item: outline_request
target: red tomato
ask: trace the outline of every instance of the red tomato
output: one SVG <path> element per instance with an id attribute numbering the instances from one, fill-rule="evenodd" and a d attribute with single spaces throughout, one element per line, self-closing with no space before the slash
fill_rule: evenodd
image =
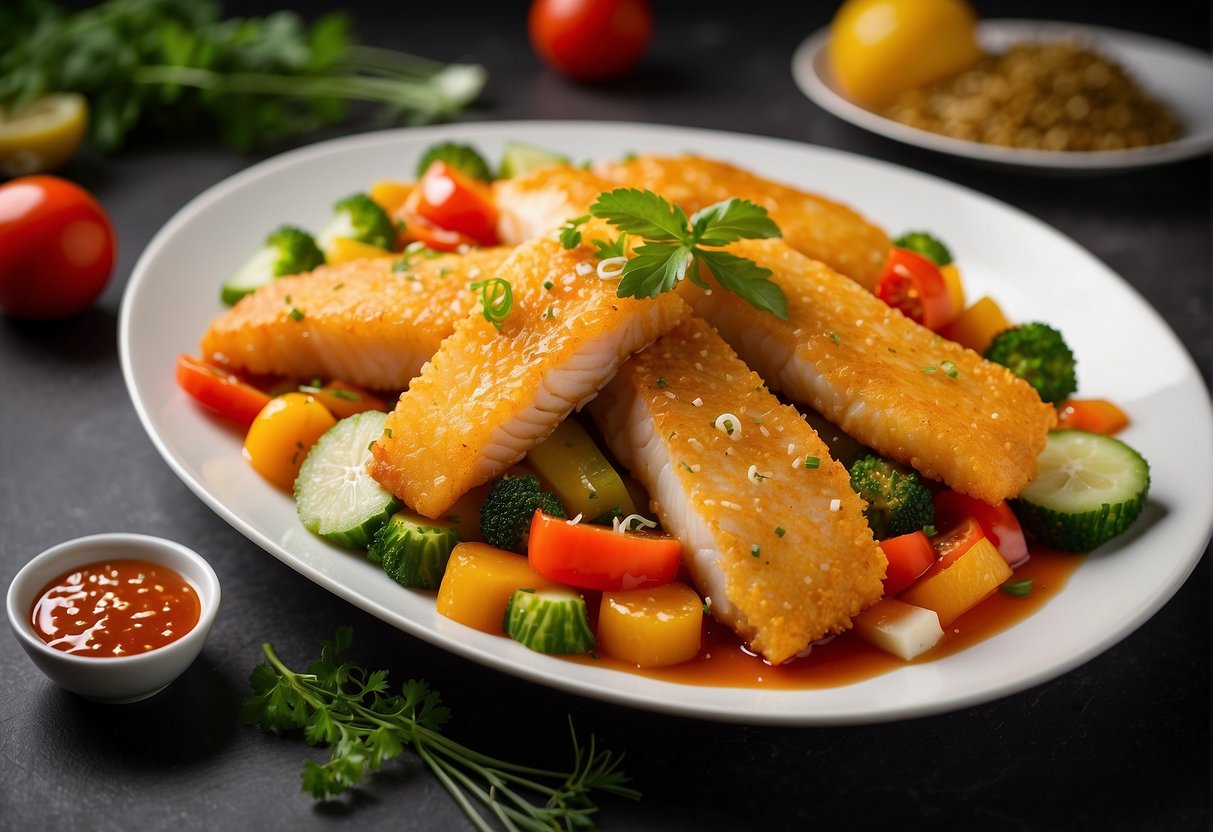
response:
<path id="1" fill-rule="evenodd" d="M 1129 421 L 1127 414 L 1113 403 L 1100 399 L 1083 400 L 1079 399 L 1069 399 L 1059 408 L 1057 428 L 1078 429 L 1108 435 L 1113 435 L 1126 427 Z"/>
<path id="2" fill-rule="evenodd" d="M 895 247 L 891 249 L 876 289 L 877 296 L 888 304 L 929 329 L 936 330 L 949 323 L 954 315 L 953 300 L 938 266 L 928 259 L 914 252 Z"/>
<path id="3" fill-rule="evenodd" d="M 531 7 L 528 25 L 532 46 L 545 62 L 562 74 L 579 81 L 600 81 L 624 75 L 637 64 L 649 44 L 653 26 L 653 16 L 648 0 L 535 0 Z"/>
<path id="4" fill-rule="evenodd" d="M 932 536 L 930 540 L 938 559 L 939 568 L 943 569 L 948 567 L 986 536 L 980 524 L 971 517 L 966 517 L 963 521 L 944 532 Z"/>
<path id="5" fill-rule="evenodd" d="M 496 230 L 498 212 L 488 189 L 485 185 L 466 176 L 454 168 L 439 160 L 429 166 L 408 197 L 402 210 L 406 224 L 405 235 L 409 234 L 407 214 L 414 215 L 414 222 L 419 218 L 441 229 L 461 235 L 480 245 L 496 245 L 499 241 Z"/>
<path id="6" fill-rule="evenodd" d="M 0 186 L 0 310 L 15 317 L 38 319 L 60 318 L 76 314 L 91 306 L 109 280 L 115 260 L 115 235 L 109 216 L 89 193 L 73 183 L 54 176 L 37 175 L 15 179 Z"/>
<path id="7" fill-rule="evenodd" d="M 1005 501 L 993 506 L 975 498 L 950 490 L 944 490 L 935 495 L 936 522 L 940 527 L 949 528 L 968 518 L 976 519 L 986 536 L 1009 564 L 1015 566 L 1028 558 L 1028 549 L 1024 533 L 1019 522 L 1009 505 Z"/>
<path id="8" fill-rule="evenodd" d="M 884 596 L 889 597 L 897 594 L 910 585 L 933 565 L 936 559 L 936 552 L 927 536 L 921 530 L 884 540 L 879 543 L 887 558 L 888 566 L 884 583 Z"/>
<path id="9" fill-rule="evenodd" d="M 528 557 L 531 567 L 544 576 L 574 587 L 598 590 L 621 590 L 653 587 L 671 582 L 677 575 L 681 557 L 681 543 L 670 536 L 640 532 L 616 532 L 609 528 L 583 523 L 575 524 L 535 511 L 528 541 Z"/>
<path id="10" fill-rule="evenodd" d="M 176 379 L 181 388 L 200 403 L 238 424 L 248 427 L 271 399 L 269 395 L 244 382 L 224 369 L 188 355 L 178 356 L 176 368 Z"/>

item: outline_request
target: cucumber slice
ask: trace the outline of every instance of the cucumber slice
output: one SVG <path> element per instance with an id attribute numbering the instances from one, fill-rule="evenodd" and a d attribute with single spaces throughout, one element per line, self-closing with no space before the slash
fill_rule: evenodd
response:
<path id="1" fill-rule="evenodd" d="M 243 297 L 275 279 L 275 268 L 280 254 L 276 249 L 267 246 L 260 249 L 253 255 L 235 272 L 228 279 L 221 287 L 221 301 L 227 305 L 232 305 Z"/>
<path id="2" fill-rule="evenodd" d="M 387 414 L 377 411 L 367 411 L 343 419 L 320 437 L 305 459 L 295 483 L 296 512 L 305 528 L 339 545 L 354 548 L 365 548 L 399 505 L 397 500 L 367 473 L 366 465 L 370 457 L 369 445 L 382 436 Z"/>
<path id="3" fill-rule="evenodd" d="M 393 515 L 376 534 L 367 552 L 368 559 L 381 565 L 389 576 L 405 587 L 424 589 L 438 589 L 451 552 L 460 539 L 452 526 L 437 524 L 410 511 L 400 511 Z"/>
<path id="4" fill-rule="evenodd" d="M 521 175 L 542 167 L 557 165 L 566 165 L 571 163 L 570 158 L 561 154 L 521 142 L 509 141 L 506 145 L 499 171 L 498 178 L 505 179 Z"/>
<path id="5" fill-rule="evenodd" d="M 504 629 L 509 636 L 530 649 L 545 653 L 568 654 L 587 652 L 596 646 L 595 637 L 589 626 L 585 600 L 571 591 L 559 589 L 519 589 L 512 595 L 507 604 L 504 619 Z"/>
<path id="6" fill-rule="evenodd" d="M 1089 551 L 1127 530 L 1140 513 L 1146 501 L 1150 481 L 1148 462 L 1127 444 L 1111 437 L 1079 430 L 1053 430 L 1038 460 L 1038 474 L 1012 503 L 1025 529 L 1035 537 L 1050 546 L 1069 551 Z"/>

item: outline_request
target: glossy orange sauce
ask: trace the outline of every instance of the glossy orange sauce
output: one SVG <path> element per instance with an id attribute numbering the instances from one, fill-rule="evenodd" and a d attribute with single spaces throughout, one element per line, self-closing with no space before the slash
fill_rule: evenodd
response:
<path id="1" fill-rule="evenodd" d="M 788 689 L 828 688 L 860 681 L 903 667 L 908 663 L 877 648 L 848 632 L 826 643 L 815 645 L 809 655 L 775 667 L 748 651 L 731 629 L 707 617 L 699 656 L 689 661 L 672 667 L 643 669 L 604 655 L 570 657 L 573 661 L 633 673 L 655 679 L 692 685 Z M 1063 587 L 1085 557 L 1034 546 L 1029 561 L 1016 569 L 1012 581 L 1033 578 L 1031 593 L 1026 597 L 1010 597 L 998 591 L 948 626 L 939 645 L 909 663 L 926 663 L 951 655 L 1011 627 L 1048 603 Z"/>
<path id="2" fill-rule="evenodd" d="M 173 642 L 188 633 L 199 621 L 201 604 L 194 588 L 177 572 L 165 566 L 144 561 L 123 559 L 94 563 L 71 570 L 51 581 L 38 596 L 29 612 L 34 631 L 50 646 L 61 651 L 88 657 L 105 658 L 143 653 Z"/>

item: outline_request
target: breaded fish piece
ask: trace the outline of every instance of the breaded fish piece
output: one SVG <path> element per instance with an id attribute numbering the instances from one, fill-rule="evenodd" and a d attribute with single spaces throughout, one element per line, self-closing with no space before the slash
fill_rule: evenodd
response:
<path id="1" fill-rule="evenodd" d="M 890 239 L 883 230 L 847 206 L 815 194 L 767 179 L 728 163 L 691 155 L 670 156 L 642 155 L 627 161 L 600 163 L 594 166 L 594 173 L 610 182 L 611 186 L 650 189 L 682 207 L 689 214 L 717 202 L 733 197 L 751 201 L 765 208 L 782 231 L 783 239 L 789 246 L 851 278 L 870 291 L 875 288 L 890 247 Z"/>
<path id="2" fill-rule="evenodd" d="M 630 354 L 646 345 L 691 314 L 676 292 L 645 300 L 615 297 L 617 281 L 598 278 L 589 245 L 568 250 L 549 236 L 522 244 L 494 275 L 511 283 L 514 302 L 499 331 L 477 310 L 457 324 L 455 333 L 448 338 L 399 400 L 387 423 L 384 437 L 375 443 L 369 470 L 372 476 L 415 510 L 430 517 L 441 516 L 462 493 L 502 473 L 551 432 L 562 419 L 594 397 Z"/>
<path id="3" fill-rule="evenodd" d="M 467 288 L 469 283 L 491 275 L 512 251 L 508 246 L 428 258 L 414 254 L 408 270 L 396 271 L 397 258 L 375 258 L 322 267 L 308 274 L 279 278 L 244 298 L 213 321 L 200 342 L 204 358 L 254 374 L 273 374 L 304 378 L 336 378 L 362 386 L 391 391 L 403 389 L 476 303 L 478 295 Z"/>
<path id="4" fill-rule="evenodd" d="M 777 240 L 741 241 L 729 249 L 770 269 L 789 299 L 789 321 L 782 321 L 723 290 L 707 293 L 686 281 L 682 291 L 698 314 L 707 319 L 771 388 L 809 405 L 862 443 L 960 491 L 993 504 L 1018 494 L 1035 474 L 1037 456 L 1057 418 L 1054 409 L 1040 400 L 1034 389 L 1009 371 L 915 323 L 825 265 L 811 260 Z"/>
<path id="5" fill-rule="evenodd" d="M 864 503 L 851 489 L 845 467 L 830 458 L 825 444 L 792 406 L 782 404 L 706 323 L 693 318 L 631 358 L 589 408 L 613 452 L 648 490 L 663 527 L 683 542 L 683 562 L 701 592 L 711 599 L 710 610 L 773 664 L 792 658 L 820 637 L 849 629 L 852 617 L 881 597 L 886 560 L 863 515 Z M 735 420 L 732 436 L 714 426 L 722 418 Z M 814 457 L 820 467 L 806 467 L 805 457 Z"/>
<path id="6" fill-rule="evenodd" d="M 614 188 L 611 183 L 588 170 L 564 165 L 556 165 L 539 168 L 522 175 L 493 182 L 493 194 L 499 213 L 497 234 L 503 242 L 515 244 L 538 237 L 558 227 L 570 219 L 586 214 L 601 192 Z"/>

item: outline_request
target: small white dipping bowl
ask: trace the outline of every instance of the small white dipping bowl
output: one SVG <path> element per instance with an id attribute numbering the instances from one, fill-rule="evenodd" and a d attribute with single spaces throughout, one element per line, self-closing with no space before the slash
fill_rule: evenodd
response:
<path id="1" fill-rule="evenodd" d="M 78 538 L 57 545 L 33 558 L 15 575 L 7 594 L 7 615 L 16 638 L 39 669 L 60 686 L 86 698 L 105 703 L 130 703 L 155 695 L 185 671 L 201 651 L 219 607 L 221 593 L 218 578 L 207 562 L 197 553 L 173 541 L 139 534 L 111 533 Z M 75 568 L 107 559 L 143 560 L 171 568 L 184 577 L 196 590 L 201 606 L 199 621 L 188 633 L 173 642 L 141 654 L 116 657 L 88 657 L 67 653 L 48 646 L 35 632 L 29 613 L 39 593 L 55 578 Z"/>

